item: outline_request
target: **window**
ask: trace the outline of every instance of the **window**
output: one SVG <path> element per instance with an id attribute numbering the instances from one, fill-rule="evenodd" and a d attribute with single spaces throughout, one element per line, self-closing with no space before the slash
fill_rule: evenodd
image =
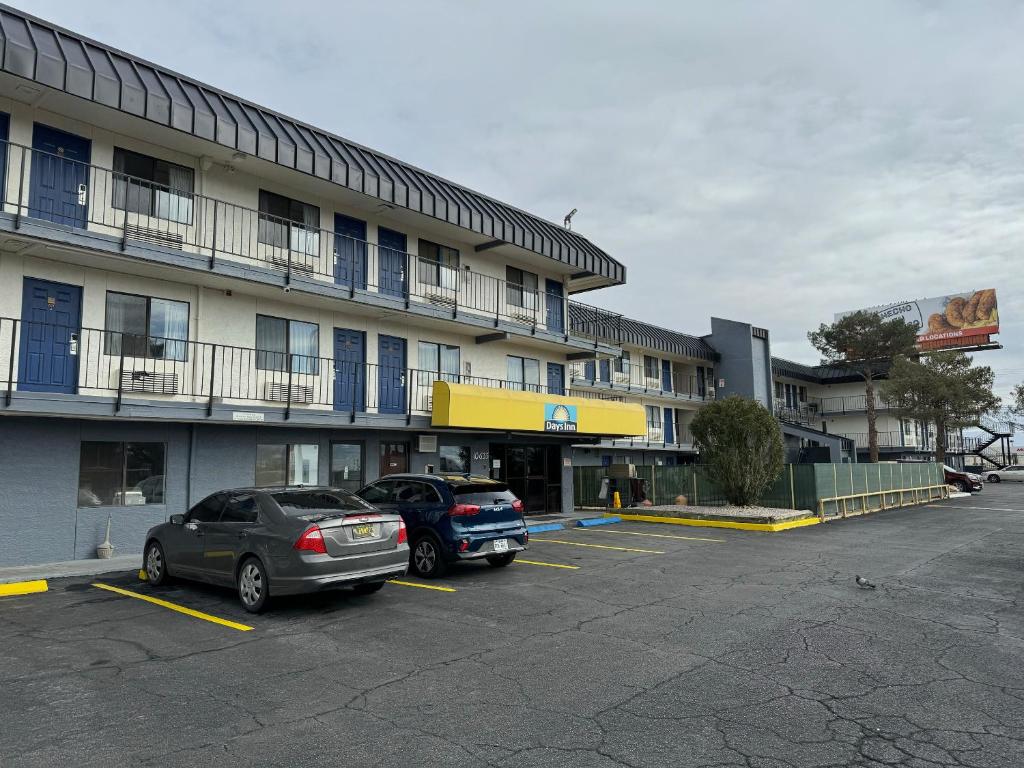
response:
<path id="1" fill-rule="evenodd" d="M 798 398 L 800 403 L 802 404 L 807 402 L 807 390 L 806 386 L 798 386 Z"/>
<path id="2" fill-rule="evenodd" d="M 105 345 L 107 354 L 183 361 L 187 359 L 189 312 L 189 303 L 107 291 L 106 301 L 106 324 Z"/>
<path id="3" fill-rule="evenodd" d="M 374 504 L 389 503 L 394 501 L 394 491 L 396 487 L 396 482 L 392 481 L 382 481 L 369 486 L 362 492 L 362 497 L 367 503 Z"/>
<path id="4" fill-rule="evenodd" d="M 420 342 L 418 346 L 418 364 L 419 370 L 434 374 L 439 374 L 439 378 L 444 381 L 458 381 L 460 372 L 460 347 L 426 342 Z"/>
<path id="5" fill-rule="evenodd" d="M 413 504 L 440 503 L 441 499 L 436 489 L 431 484 L 415 481 L 397 481 L 393 501 L 400 504 Z"/>
<path id="6" fill-rule="evenodd" d="M 194 173 L 192 169 L 145 155 L 115 147 L 114 151 L 113 208 L 190 225 L 192 219 Z"/>
<path id="7" fill-rule="evenodd" d="M 363 486 L 363 446 L 359 443 L 347 443 L 333 442 L 330 448 L 330 483 L 332 487 L 355 491 Z"/>
<path id="8" fill-rule="evenodd" d="M 463 474 L 471 472 L 470 464 L 471 452 L 469 446 L 441 446 L 439 450 L 439 471 L 443 473 L 449 472 Z"/>
<path id="9" fill-rule="evenodd" d="M 648 425 L 653 428 L 656 427 L 660 428 L 662 422 L 661 419 L 661 409 L 657 406 L 647 405 L 645 407 Z"/>
<path id="10" fill-rule="evenodd" d="M 286 362 L 290 360 L 290 370 L 295 373 L 319 374 L 318 343 L 319 328 L 317 324 L 290 320 L 262 315 L 256 315 L 256 366 L 258 370 L 287 371 L 289 367 Z"/>
<path id="11" fill-rule="evenodd" d="M 308 491 L 288 491 L 273 493 L 272 497 L 285 515 L 292 516 L 326 515 L 331 516 L 336 516 L 340 513 L 357 512 L 365 513 L 373 509 L 359 497 L 345 491 L 333 491 L 312 490 Z"/>
<path id="12" fill-rule="evenodd" d="M 287 249 L 311 256 L 317 256 L 319 252 L 319 237 L 320 211 L 318 207 L 260 189 L 259 196 L 259 209 L 258 242 L 278 248 Z"/>
<path id="13" fill-rule="evenodd" d="M 509 388 L 519 390 L 539 392 L 539 360 L 514 356 L 507 356 L 507 364 Z"/>
<path id="14" fill-rule="evenodd" d="M 519 307 L 533 311 L 538 307 L 538 287 L 539 283 L 537 275 L 508 265 L 506 269 L 507 293 L 507 303 L 512 306 Z"/>
<path id="15" fill-rule="evenodd" d="M 777 380 L 775 383 L 775 399 L 781 402 L 783 398 L 783 382 Z"/>
<path id="16" fill-rule="evenodd" d="M 644 372 L 645 378 L 652 379 L 659 379 L 658 360 L 656 357 L 644 355 Z"/>
<path id="17" fill-rule="evenodd" d="M 164 503 L 164 471 L 165 447 L 163 443 L 146 443 L 83 441 L 81 445 L 78 502 L 79 507 L 116 505 L 129 506 Z"/>
<path id="18" fill-rule="evenodd" d="M 620 357 L 614 360 L 614 368 L 615 372 L 628 374 L 630 367 L 630 352 L 623 350 Z"/>
<path id="19" fill-rule="evenodd" d="M 419 279 L 422 284 L 439 287 L 448 290 L 454 291 L 458 289 L 459 261 L 459 250 L 420 239 L 419 244 Z"/>
<path id="20" fill-rule="evenodd" d="M 254 495 L 249 494 L 230 496 L 224 508 L 220 522 L 225 523 L 256 523 L 258 516 L 258 504 Z"/>
<path id="21" fill-rule="evenodd" d="M 219 521 L 222 513 L 227 496 L 225 493 L 218 493 L 210 496 L 192 507 L 187 516 L 187 522 L 207 523 Z"/>
<path id="22" fill-rule="evenodd" d="M 258 444 L 256 458 L 255 485 L 259 487 L 275 486 L 318 485 L 318 444 Z"/>

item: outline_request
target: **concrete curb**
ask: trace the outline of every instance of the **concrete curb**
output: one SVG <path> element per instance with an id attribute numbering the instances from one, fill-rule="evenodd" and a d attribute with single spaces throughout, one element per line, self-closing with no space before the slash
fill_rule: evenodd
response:
<path id="1" fill-rule="evenodd" d="M 821 521 L 816 517 L 811 517 L 777 523 L 754 523 L 717 519 L 705 519 L 665 517 L 650 515 L 637 515 L 623 514 L 621 517 L 623 521 L 632 521 L 703 527 L 727 528 L 752 531 L 769 532 L 777 532 L 819 524 Z"/>
<path id="2" fill-rule="evenodd" d="M 544 523 L 546 524 L 528 525 L 527 530 L 529 534 L 553 531 L 564 530 L 564 526 L 560 523 Z"/>
<path id="3" fill-rule="evenodd" d="M 84 576 L 92 576 L 121 571 L 137 571 L 141 560 L 141 554 L 129 554 L 106 559 L 88 559 L 33 565 L 0 567 L 0 584 L 37 580 Z"/>
<path id="4" fill-rule="evenodd" d="M 6 597 L 24 595 L 44 592 L 48 591 L 48 584 L 46 580 L 33 580 L 29 581 L 12 582 L 0 584 L 0 597 Z"/>
<path id="5" fill-rule="evenodd" d="M 622 518 L 616 515 L 612 515 L 599 518 L 589 518 L 579 519 L 575 522 L 577 527 L 591 527 L 605 525 L 616 524 L 622 522 Z"/>

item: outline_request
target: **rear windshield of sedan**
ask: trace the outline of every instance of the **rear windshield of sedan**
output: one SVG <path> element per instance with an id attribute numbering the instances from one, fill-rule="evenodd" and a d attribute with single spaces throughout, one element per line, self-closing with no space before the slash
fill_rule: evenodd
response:
<path id="1" fill-rule="evenodd" d="M 505 483 L 491 482 L 493 483 L 448 483 L 449 487 L 455 496 L 456 503 L 484 505 L 499 503 L 510 503 L 517 499 Z"/>
<path id="2" fill-rule="evenodd" d="M 355 495 L 347 493 L 334 491 L 284 491 L 271 494 L 284 513 L 290 516 L 331 516 L 356 511 L 361 513 L 374 508 Z"/>

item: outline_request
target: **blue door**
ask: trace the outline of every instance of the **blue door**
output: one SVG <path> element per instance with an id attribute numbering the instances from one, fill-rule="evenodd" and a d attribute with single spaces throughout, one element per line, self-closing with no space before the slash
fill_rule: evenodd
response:
<path id="1" fill-rule="evenodd" d="M 664 428 L 664 443 L 675 443 L 674 429 L 673 410 L 674 409 L 666 407 L 664 410 L 663 430 Z"/>
<path id="2" fill-rule="evenodd" d="M 584 363 L 584 376 L 585 380 L 592 382 L 596 380 L 596 365 L 595 361 L 588 361 Z"/>
<path id="3" fill-rule="evenodd" d="M 565 374 L 563 365 L 555 363 L 548 363 L 547 368 L 547 394 L 560 395 L 565 395 L 565 382 L 564 380 Z"/>
<path id="4" fill-rule="evenodd" d="M 382 294 L 401 297 L 405 295 L 405 264 L 407 243 L 405 234 L 381 227 L 378 230 L 379 290 Z"/>
<path id="5" fill-rule="evenodd" d="M 18 389 L 25 391 L 50 392 L 74 394 L 77 388 L 78 358 L 82 291 L 80 287 L 25 277 L 23 284 L 22 322 L 19 361 Z"/>
<path id="6" fill-rule="evenodd" d="M 608 358 L 600 360 L 599 365 L 600 381 L 604 383 L 610 383 L 611 379 L 611 362 Z"/>
<path id="7" fill-rule="evenodd" d="M 33 152 L 31 162 L 29 216 L 73 227 L 86 228 L 87 213 L 90 149 L 90 140 L 36 123 L 33 132 Z"/>
<path id="8" fill-rule="evenodd" d="M 335 376 L 334 391 L 334 410 L 363 412 L 365 409 L 365 332 L 335 328 L 334 343 Z"/>
<path id="9" fill-rule="evenodd" d="M 335 280 L 337 284 L 366 290 L 367 249 L 366 240 L 366 222 L 339 214 L 335 214 L 334 230 L 335 234 Z"/>
<path id="10" fill-rule="evenodd" d="M 703 398 L 706 392 L 706 386 L 705 369 L 701 366 L 697 366 L 696 371 L 697 396 Z"/>
<path id="11" fill-rule="evenodd" d="M 405 413 L 406 401 L 406 340 L 397 337 L 378 335 L 378 412 L 384 414 L 396 414 Z"/>
<path id="12" fill-rule="evenodd" d="M 662 391 L 669 392 L 673 391 L 672 386 L 672 368 L 670 360 L 662 360 Z"/>
<path id="13" fill-rule="evenodd" d="M 563 333 L 565 328 L 564 319 L 564 287 L 562 283 L 554 280 L 548 279 L 546 283 L 546 326 L 548 331 Z"/>

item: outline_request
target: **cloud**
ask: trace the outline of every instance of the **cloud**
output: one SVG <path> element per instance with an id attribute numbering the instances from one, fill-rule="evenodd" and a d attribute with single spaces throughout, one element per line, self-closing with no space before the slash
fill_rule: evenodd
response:
<path id="1" fill-rule="evenodd" d="M 717 2 L 713 3 L 523 2 L 503 6 L 473 2 L 306 3 L 302 8 L 280 3 L 141 5 L 119 1 L 100 4 L 22 2 L 25 9 L 296 117 L 304 119 L 556 221 L 577 206 L 576 228 L 628 265 L 629 284 L 584 298 L 652 322 L 693 333 L 707 332 L 710 314 L 743 319 L 771 329 L 775 353 L 806 361 L 816 358 L 804 335 L 838 310 L 985 287 L 999 289 L 1005 349 L 976 357 L 997 369 L 1000 394 L 1024 377 L 1024 254 L 1024 109 L 1019 74 L 1024 68 L 1024 7 L 1016 2 Z"/>

